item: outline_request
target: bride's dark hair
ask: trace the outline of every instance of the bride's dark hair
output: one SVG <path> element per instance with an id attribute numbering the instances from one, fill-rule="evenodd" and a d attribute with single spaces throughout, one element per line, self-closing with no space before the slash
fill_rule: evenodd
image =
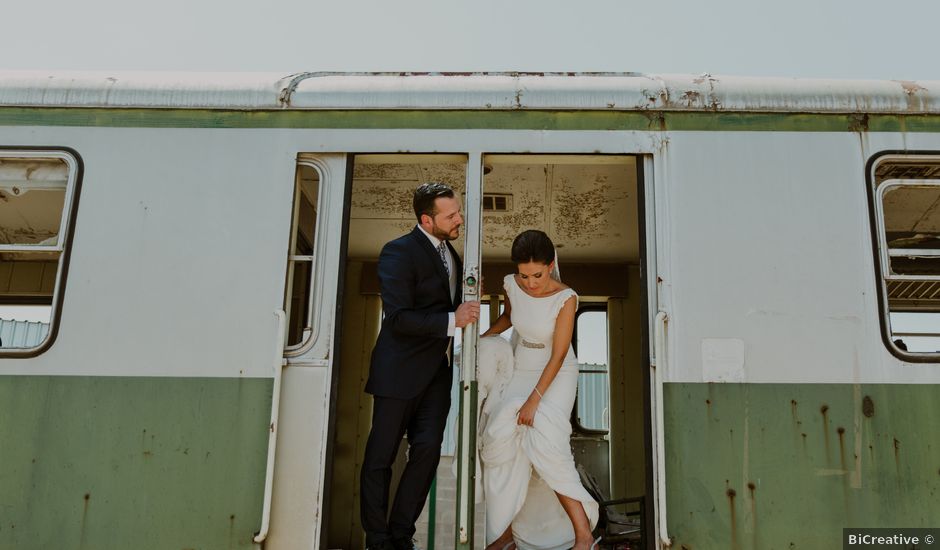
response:
<path id="1" fill-rule="evenodd" d="M 514 264 L 522 264 L 532 262 L 538 262 L 547 265 L 554 261 L 555 255 L 555 248 L 551 240 L 546 233 L 539 230 L 526 230 L 518 235 L 514 240 L 511 249 L 511 259 Z"/>

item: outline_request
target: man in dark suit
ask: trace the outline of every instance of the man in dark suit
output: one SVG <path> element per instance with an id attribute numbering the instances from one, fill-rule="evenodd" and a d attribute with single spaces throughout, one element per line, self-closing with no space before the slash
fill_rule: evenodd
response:
<path id="1" fill-rule="evenodd" d="M 384 317 L 372 357 L 366 391 L 373 395 L 373 419 L 361 472 L 361 516 L 368 550 L 414 550 L 415 523 L 424 505 L 439 462 L 445 422 L 450 405 L 451 369 L 446 352 L 456 330 L 479 319 L 479 302 L 460 303 L 462 263 L 449 241 L 457 238 L 463 221 L 459 203 L 450 187 L 441 183 L 428 183 L 417 187 L 412 203 L 418 224 L 410 233 L 389 242 L 381 250 L 378 266 Z M 391 469 L 404 434 L 408 437 L 408 460 L 389 514 L 388 507 Z"/>

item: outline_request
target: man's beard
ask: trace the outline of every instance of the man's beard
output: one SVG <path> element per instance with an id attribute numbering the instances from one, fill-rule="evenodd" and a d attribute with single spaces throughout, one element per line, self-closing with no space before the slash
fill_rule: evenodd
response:
<path id="1" fill-rule="evenodd" d="M 440 227 L 435 224 L 432 224 L 432 228 L 431 234 L 435 237 L 442 241 L 446 241 L 455 240 L 460 235 L 455 236 L 451 236 L 447 233 L 443 231 Z"/>

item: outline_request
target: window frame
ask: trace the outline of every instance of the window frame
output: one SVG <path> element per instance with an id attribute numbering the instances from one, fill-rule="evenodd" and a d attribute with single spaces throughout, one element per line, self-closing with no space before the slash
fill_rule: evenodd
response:
<path id="1" fill-rule="evenodd" d="M 893 273 L 891 269 L 891 256 L 903 256 L 906 254 L 892 254 L 893 250 L 925 253 L 927 250 L 899 249 L 891 249 L 887 240 L 884 203 L 885 194 L 893 190 L 908 187 L 932 187 L 940 189 L 940 179 L 931 180 L 919 179 L 888 179 L 879 184 L 876 191 L 876 221 L 878 225 L 879 257 L 881 264 L 881 273 L 884 280 L 901 281 L 940 281 L 940 274 L 934 275 L 906 275 Z M 924 254 L 929 255 L 940 256 L 939 254 Z"/>
<path id="2" fill-rule="evenodd" d="M 56 271 L 56 278 L 50 305 L 49 328 L 46 338 L 37 346 L 30 348 L 0 348 L 0 359 L 11 358 L 25 359 L 37 356 L 48 350 L 56 341 L 60 325 L 75 230 L 84 171 L 84 163 L 82 157 L 75 149 L 64 146 L 0 146 L 0 158 L 29 158 L 62 160 L 68 168 L 68 173 L 59 231 L 55 245 L 15 244 L 0 244 L 0 253 L 9 252 L 42 253 L 56 252 L 59 254 Z"/>
<path id="3" fill-rule="evenodd" d="M 290 344 L 287 340 L 289 334 L 285 331 L 284 353 L 285 357 L 295 357 L 303 355 L 314 345 L 319 335 L 319 323 L 316 318 L 316 309 L 322 293 L 322 278 L 315 275 L 322 270 L 320 249 L 325 245 L 323 238 L 325 218 L 322 214 L 323 202 L 326 196 L 325 189 L 328 168 L 319 158 L 305 156 L 296 158 L 293 184 L 290 231 L 288 243 L 284 293 L 284 309 L 288 323 L 290 322 L 292 293 L 294 289 L 294 270 L 297 262 L 309 263 L 309 279 L 305 282 L 308 290 L 305 325 L 302 331 L 303 336 L 298 344 Z M 299 255 L 295 254 L 300 205 L 299 198 L 302 194 L 298 182 L 297 175 L 301 166 L 313 169 L 317 174 L 318 179 L 317 190 L 317 209 L 311 255 Z"/>
<path id="4" fill-rule="evenodd" d="M 940 179 L 889 178 L 878 184 L 876 177 L 876 169 L 885 162 L 934 162 L 940 164 L 940 151 L 918 151 L 890 150 L 877 153 L 868 160 L 866 168 L 866 184 L 869 207 L 876 289 L 877 293 L 882 342 L 888 351 L 899 360 L 910 363 L 940 363 L 940 352 L 912 352 L 901 349 L 894 342 L 891 326 L 891 310 L 888 300 L 888 281 L 895 280 L 920 281 L 940 281 L 940 275 L 896 275 L 891 272 L 890 257 L 885 229 L 883 198 L 888 191 L 906 186 L 922 186 L 926 184 L 940 187 Z"/>
<path id="5" fill-rule="evenodd" d="M 579 305 L 575 316 L 574 329 L 572 337 L 572 346 L 575 352 L 575 355 L 579 357 L 579 378 L 582 373 L 580 367 L 580 359 L 578 347 L 578 321 L 581 315 L 588 312 L 600 312 L 609 318 L 609 312 L 606 302 L 586 302 L 582 305 Z M 596 429 L 583 426 L 578 415 L 578 410 L 580 402 L 580 386 L 577 392 L 574 406 L 571 415 L 571 420 L 573 432 L 581 435 L 598 436 L 606 436 L 610 434 L 610 429 Z M 611 407 L 610 388 L 610 375 L 611 371 L 610 360 L 610 336 L 608 332 L 607 339 L 608 348 L 607 351 L 607 366 L 608 384 L 607 389 L 608 407 Z"/>

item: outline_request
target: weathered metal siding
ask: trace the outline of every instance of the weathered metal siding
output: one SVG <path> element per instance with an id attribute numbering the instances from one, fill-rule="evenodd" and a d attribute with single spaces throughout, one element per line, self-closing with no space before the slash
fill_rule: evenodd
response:
<path id="1" fill-rule="evenodd" d="M 940 385 L 796 384 L 712 384 L 676 383 L 665 385 L 665 418 L 668 519 L 668 531 L 676 549 L 810 549 L 841 548 L 842 527 L 935 527 L 940 514 L 940 449 L 936 435 L 940 432 Z"/>
<path id="2" fill-rule="evenodd" d="M 271 379 L 68 376 L 1 376 L 0 381 L 0 513 L 0 548 L 21 550 L 60 549 L 253 549 L 252 537 L 261 524 L 264 471 L 272 383 Z"/>

